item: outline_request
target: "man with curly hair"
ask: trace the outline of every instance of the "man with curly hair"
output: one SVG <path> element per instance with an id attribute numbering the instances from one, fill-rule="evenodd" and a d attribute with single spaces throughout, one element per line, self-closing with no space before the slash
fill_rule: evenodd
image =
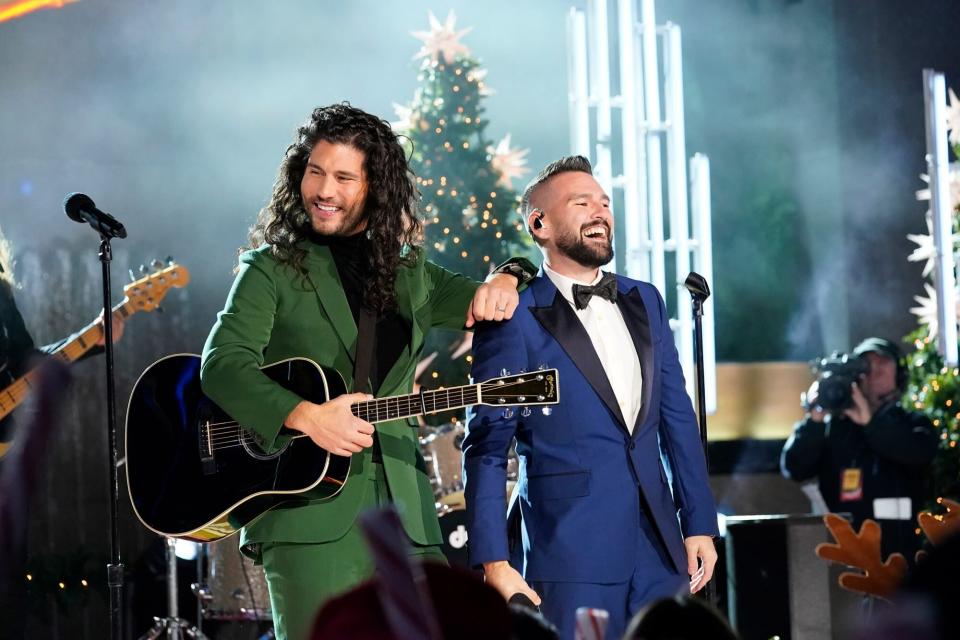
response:
<path id="1" fill-rule="evenodd" d="M 361 315 L 368 312 L 376 318 L 369 379 L 377 397 L 410 393 L 425 334 L 433 327 L 458 329 L 478 321 L 510 318 L 518 302 L 517 277 L 499 272 L 482 284 L 427 262 L 419 245 L 423 225 L 417 217 L 418 193 L 402 147 L 387 122 L 344 103 L 316 109 L 288 148 L 270 199 L 249 235 L 250 250 L 242 253 L 236 281 L 204 348 L 201 375 L 204 392 L 258 437 L 269 451 L 276 451 L 289 437 L 280 428 L 302 432 L 332 454 L 353 457 L 347 483 L 335 497 L 272 510 L 242 530 L 241 548 L 264 565 L 278 638 L 307 638 L 315 613 L 324 600 L 372 575 L 373 564 L 355 520 L 362 511 L 389 503 L 396 505 L 415 557 L 442 559 L 441 538 L 433 496 L 414 430 L 406 419 L 377 424 L 376 428 L 351 414 L 350 405 L 370 397 L 357 392 L 318 405 L 305 400 L 268 379 L 259 369 L 265 363 L 301 356 L 341 371 L 349 388 L 364 388 L 352 381 Z M 508 269 L 521 265 L 533 274 L 533 265 L 515 260 Z"/>

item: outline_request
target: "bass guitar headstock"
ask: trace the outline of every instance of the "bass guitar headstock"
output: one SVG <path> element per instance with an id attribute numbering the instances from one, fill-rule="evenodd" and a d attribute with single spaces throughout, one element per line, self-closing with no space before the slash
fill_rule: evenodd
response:
<path id="1" fill-rule="evenodd" d="M 156 259 L 152 264 L 155 271 L 132 282 L 124 287 L 126 302 L 138 311 L 152 311 L 158 308 L 162 300 L 170 288 L 183 288 L 191 281 L 189 271 L 184 267 L 170 260 L 165 264 Z M 141 272 L 145 272 L 147 267 L 141 267 Z"/>

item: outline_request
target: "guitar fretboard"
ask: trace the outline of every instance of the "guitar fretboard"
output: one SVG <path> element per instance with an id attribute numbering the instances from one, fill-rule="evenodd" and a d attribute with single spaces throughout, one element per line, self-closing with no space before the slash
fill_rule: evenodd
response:
<path id="1" fill-rule="evenodd" d="M 419 393 L 373 400 L 351 405 L 351 411 L 357 417 L 370 423 L 374 423 L 456 409 L 479 403 L 480 393 L 480 384 L 475 384 L 451 388 L 426 391 Z"/>
<path id="2" fill-rule="evenodd" d="M 95 322 L 82 329 L 80 333 L 55 351 L 49 356 L 66 363 L 74 362 L 94 347 L 102 335 L 103 331 L 99 324 Z M 23 402 L 33 387 L 39 371 L 35 368 L 16 380 L 0 392 L 0 419 L 4 418 Z M 113 315 L 126 319 L 134 312 L 134 307 L 128 299 L 113 308 Z"/>

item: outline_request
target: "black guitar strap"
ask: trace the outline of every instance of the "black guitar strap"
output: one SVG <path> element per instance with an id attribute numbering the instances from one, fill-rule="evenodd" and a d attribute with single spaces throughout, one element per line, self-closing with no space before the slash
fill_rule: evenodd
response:
<path id="1" fill-rule="evenodd" d="M 375 315 L 362 305 L 359 312 L 357 345 L 353 381 L 354 379 L 354 393 L 373 393 L 369 388 L 369 381 L 376 331 Z"/>

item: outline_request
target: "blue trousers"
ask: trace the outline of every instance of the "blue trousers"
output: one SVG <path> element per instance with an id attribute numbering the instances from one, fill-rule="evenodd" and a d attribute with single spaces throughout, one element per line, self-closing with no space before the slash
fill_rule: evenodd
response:
<path id="1" fill-rule="evenodd" d="M 644 606 L 658 599 L 689 592 L 689 579 L 685 572 L 679 573 L 674 566 L 651 524 L 645 516 L 641 516 L 641 534 L 636 551 L 634 569 L 630 579 L 624 582 L 611 584 L 564 582 L 532 582 L 531 586 L 542 598 L 541 613 L 559 629 L 561 638 L 565 640 L 574 640 L 576 626 L 575 614 L 578 607 L 588 607 L 606 610 L 610 615 L 605 638 L 616 639 L 621 638 L 631 618 Z M 595 539 L 585 544 L 603 544 L 602 540 Z"/>

